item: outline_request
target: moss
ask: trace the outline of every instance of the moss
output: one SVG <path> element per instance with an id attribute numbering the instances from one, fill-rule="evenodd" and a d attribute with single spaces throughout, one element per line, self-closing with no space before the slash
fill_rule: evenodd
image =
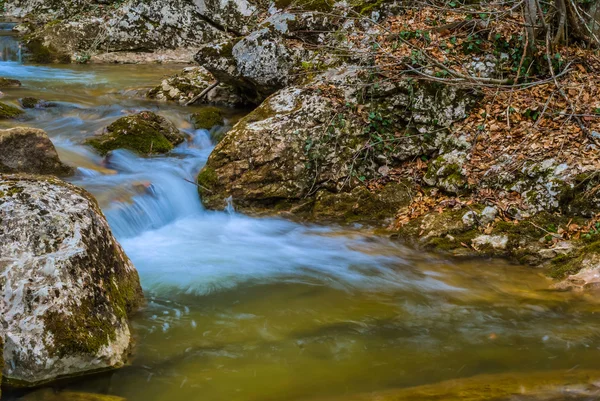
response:
<path id="1" fill-rule="evenodd" d="M 22 106 L 27 109 L 32 109 L 36 107 L 40 101 L 38 99 L 31 97 L 25 97 L 20 100 Z"/>
<path id="2" fill-rule="evenodd" d="M 44 45 L 40 39 L 36 38 L 32 38 L 27 41 L 26 45 L 29 52 L 29 60 L 35 63 L 43 64 L 58 63 L 70 63 L 71 59 L 70 55 L 58 51 L 52 46 L 48 46 Z"/>
<path id="3" fill-rule="evenodd" d="M 22 84 L 19 80 L 0 77 L 0 88 L 11 88 L 20 87 L 23 85 Z"/>
<path id="4" fill-rule="evenodd" d="M 121 118 L 106 128 L 107 133 L 100 137 L 87 140 L 86 143 L 92 146 L 99 152 L 104 155 L 113 150 L 118 149 L 127 149 L 142 154 L 156 154 L 167 153 L 173 149 L 175 144 L 183 142 L 183 137 L 174 132 L 175 128 L 170 126 L 166 119 L 149 112 L 143 112 L 136 115 Z"/>
<path id="5" fill-rule="evenodd" d="M 224 124 L 224 119 L 221 110 L 215 107 L 206 107 L 195 113 L 191 115 L 191 120 L 194 125 L 195 129 L 205 129 L 209 130 L 216 126 Z"/>
<path id="6" fill-rule="evenodd" d="M 66 317 L 64 314 L 53 311 L 46 314 L 44 320 L 46 329 L 52 334 L 53 344 L 50 349 L 52 356 L 63 357 L 75 355 L 96 355 L 100 349 L 116 339 L 116 335 L 115 328 L 112 322 L 100 312 L 104 305 L 98 305 L 93 300 L 89 299 L 74 307 L 70 310 L 71 314 Z"/>
<path id="7" fill-rule="evenodd" d="M 19 116 L 24 113 L 23 111 L 16 107 L 3 103 L 0 102 L 0 120 L 3 119 L 10 119 L 15 118 Z"/>
<path id="8" fill-rule="evenodd" d="M 197 178 L 197 182 L 199 186 L 199 190 L 202 196 L 202 192 L 211 189 L 218 184 L 218 176 L 216 172 L 213 168 L 207 166 L 207 167 L 203 168 L 199 174 Z"/>
<path id="9" fill-rule="evenodd" d="M 570 275 L 575 274 L 581 270 L 582 266 L 583 256 L 575 257 L 564 255 L 559 255 L 552 260 L 549 268 L 547 274 L 551 278 L 560 280 L 565 278 Z"/>
<path id="10" fill-rule="evenodd" d="M 356 0 L 349 3 L 355 11 L 362 15 L 366 15 L 371 12 L 376 10 L 385 4 L 385 0 Z"/>
<path id="11" fill-rule="evenodd" d="M 444 236 L 436 237 L 432 238 L 424 244 L 424 248 L 428 250 L 447 252 L 450 252 L 454 250 L 464 248 L 463 244 L 470 245 L 473 239 L 482 234 L 476 229 L 472 229 L 464 232 L 455 232 L 452 234 L 448 234 Z"/>
<path id="12" fill-rule="evenodd" d="M 275 6 L 280 9 L 292 8 L 304 10 L 308 11 L 312 11 L 329 12 L 333 10 L 333 1 L 325 0 L 275 0 Z"/>

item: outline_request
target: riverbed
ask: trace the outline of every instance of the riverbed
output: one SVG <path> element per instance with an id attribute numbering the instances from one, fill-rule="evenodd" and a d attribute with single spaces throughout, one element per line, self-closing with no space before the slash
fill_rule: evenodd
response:
<path id="1" fill-rule="evenodd" d="M 235 198 L 225 211 L 204 210 L 193 181 L 214 147 L 209 131 L 193 129 L 188 116 L 199 108 L 147 101 L 140 94 L 182 66 L 38 66 L 0 61 L 0 76 L 22 80 L 23 88 L 5 90 L 3 101 L 16 104 L 18 99 L 29 95 L 53 103 L 53 107 L 29 110 L 19 121 L 0 121 L 0 128 L 31 126 L 46 130 L 64 161 L 78 168 L 76 175 L 69 180 L 95 194 L 116 236 L 138 270 L 149 305 L 132 321 L 137 344 L 130 365 L 116 371 L 59 384 L 58 389 L 117 395 L 132 401 L 251 400 L 325 399 L 408 387 L 479 375 L 513 373 L 525 381 L 529 372 L 599 370 L 600 306 L 594 296 L 553 290 L 551 281 L 538 270 L 490 260 L 452 261 L 413 250 L 396 241 L 377 236 L 366 227 L 304 225 L 276 218 L 254 218 L 235 213 Z M 120 117 L 148 109 L 168 118 L 191 137 L 167 156 L 141 157 L 119 149 L 106 160 L 81 143 Z M 231 123 L 244 112 L 240 110 L 225 110 Z"/>

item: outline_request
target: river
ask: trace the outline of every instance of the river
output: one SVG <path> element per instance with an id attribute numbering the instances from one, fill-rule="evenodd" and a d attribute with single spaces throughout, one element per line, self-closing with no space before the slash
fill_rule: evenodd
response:
<path id="1" fill-rule="evenodd" d="M 97 197 L 114 233 L 138 269 L 149 305 L 132 321 L 137 343 L 131 365 L 116 371 L 61 384 L 59 388 L 117 395 L 132 401 L 247 400 L 251 401 L 321 399 L 420 385 L 484 374 L 515 373 L 517 378 L 538 371 L 599 369 L 600 323 L 598 302 L 589 295 L 552 291 L 551 282 L 538 270 L 485 260 L 453 262 L 412 250 L 395 241 L 373 235 L 367 228 L 303 225 L 276 218 L 250 218 L 233 210 L 204 211 L 192 181 L 214 147 L 206 130 L 193 130 L 187 118 L 196 109 L 147 101 L 136 96 L 137 89 L 150 87 L 181 67 L 159 66 L 36 66 L 0 61 L 0 76 L 22 80 L 23 88 L 6 90 L 3 102 L 16 103 L 18 98 L 32 96 L 56 103 L 56 107 L 28 110 L 20 121 L 1 121 L 0 127 L 29 126 L 46 129 L 64 161 L 79 168 L 72 182 L 84 187 Z M 166 156 L 145 158 L 117 150 L 108 163 L 80 143 L 121 116 L 142 110 L 152 110 L 170 119 L 193 138 Z M 240 112 L 229 111 L 231 119 Z"/>

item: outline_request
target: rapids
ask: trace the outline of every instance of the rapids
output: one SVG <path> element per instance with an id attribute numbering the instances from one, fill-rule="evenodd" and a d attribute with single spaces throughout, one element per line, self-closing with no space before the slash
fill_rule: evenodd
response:
<path id="1" fill-rule="evenodd" d="M 72 181 L 95 194 L 115 234 L 138 269 L 149 303 L 133 322 L 138 343 L 130 366 L 113 372 L 60 384 L 60 388 L 125 396 L 129 401 L 247 400 L 322 399 L 425 384 L 482 374 L 515 373 L 517 377 L 535 371 L 599 369 L 600 326 L 598 301 L 587 295 L 551 291 L 551 282 L 536 270 L 490 261 L 449 262 L 377 236 L 362 227 L 303 225 L 276 218 L 253 218 L 236 213 L 233 206 L 224 211 L 204 211 L 193 180 L 214 147 L 208 131 L 192 129 L 187 117 L 196 109 L 149 102 L 137 96 L 139 89 L 151 86 L 179 68 L 166 66 L 39 66 L 1 62 L 0 76 L 22 80 L 24 87 L 6 91 L 3 101 L 16 103 L 18 98 L 32 96 L 56 103 L 54 108 L 28 110 L 21 121 L 0 121 L 0 128 L 24 125 L 46 129 L 64 161 L 79 168 Z M 146 158 L 121 150 L 105 161 L 80 143 L 119 117 L 141 110 L 153 110 L 172 120 L 193 138 L 166 156 Z M 229 119 L 234 120 L 241 112 L 229 109 Z"/>

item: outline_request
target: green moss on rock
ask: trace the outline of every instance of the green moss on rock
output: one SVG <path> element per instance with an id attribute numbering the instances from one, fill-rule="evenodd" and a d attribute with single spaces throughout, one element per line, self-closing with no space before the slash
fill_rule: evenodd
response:
<path id="1" fill-rule="evenodd" d="M 26 45 L 30 53 L 29 60 L 35 63 L 43 64 L 58 63 L 70 63 L 71 59 L 70 55 L 61 53 L 56 50 L 51 46 L 45 46 L 40 39 L 30 39 Z"/>
<path id="2" fill-rule="evenodd" d="M 23 114 L 24 112 L 18 108 L 7 104 L 5 103 L 1 103 L 0 101 L 0 120 L 3 119 L 12 119 L 17 117 Z"/>
<path id="3" fill-rule="evenodd" d="M 219 108 L 215 107 L 206 107 L 191 115 L 191 120 L 194 125 L 195 129 L 204 129 L 209 130 L 216 126 L 224 124 L 224 120 L 222 112 Z"/>
<path id="4" fill-rule="evenodd" d="M 325 0 L 275 0 L 275 6 L 280 9 L 293 8 L 308 11 L 312 11 L 329 12 L 333 10 L 333 1 Z"/>
<path id="5" fill-rule="evenodd" d="M 31 97 L 25 97 L 20 100 L 20 102 L 23 108 L 30 109 L 32 109 L 36 107 L 40 101 L 39 99 Z"/>
<path id="6" fill-rule="evenodd" d="M 201 196 L 205 196 L 210 195 L 211 189 L 218 184 L 218 176 L 216 172 L 212 167 L 206 167 L 202 169 L 197 178 L 197 182 L 199 186 L 199 191 Z"/>
<path id="7" fill-rule="evenodd" d="M 23 85 L 22 84 L 19 80 L 0 77 L 0 89 L 21 87 Z"/>
<path id="8" fill-rule="evenodd" d="M 115 149 L 127 149 L 142 154 L 157 154 L 166 153 L 172 150 L 174 146 L 183 142 L 185 138 L 174 125 L 163 117 L 159 116 L 154 113 L 145 111 L 135 115 L 124 117 L 116 121 L 107 127 L 105 134 L 87 140 L 86 143 L 92 146 L 103 155 Z"/>

